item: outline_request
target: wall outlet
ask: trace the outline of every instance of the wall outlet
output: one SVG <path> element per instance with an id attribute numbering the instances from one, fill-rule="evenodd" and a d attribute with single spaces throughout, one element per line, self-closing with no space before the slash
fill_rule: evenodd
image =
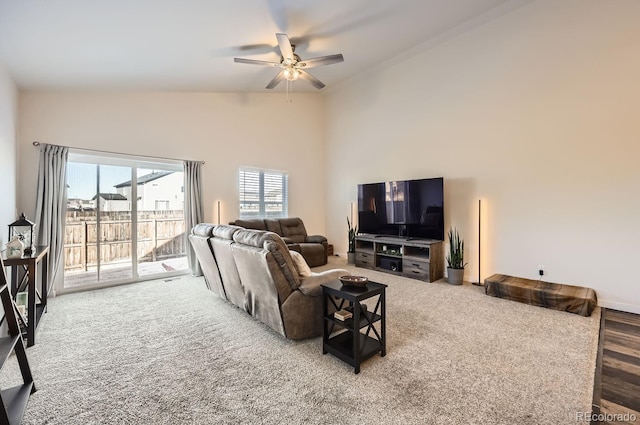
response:
<path id="1" fill-rule="evenodd" d="M 538 265 L 538 272 L 539 276 L 543 276 L 544 274 L 544 269 L 545 269 L 544 265 Z"/>

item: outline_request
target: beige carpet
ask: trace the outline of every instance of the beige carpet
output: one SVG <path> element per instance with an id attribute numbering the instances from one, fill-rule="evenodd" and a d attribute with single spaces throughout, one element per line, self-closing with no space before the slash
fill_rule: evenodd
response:
<path id="1" fill-rule="evenodd" d="M 53 298 L 37 335 L 37 344 L 27 350 L 38 391 L 31 397 L 25 417 L 25 424 L 270 424 L 283 423 L 306 424 L 378 423 L 385 424 L 576 424 L 576 412 L 590 410 L 600 311 L 590 318 L 525 305 L 485 296 L 482 288 L 466 285 L 459 287 L 440 282 L 430 284 L 351 267 L 354 272 L 389 285 L 387 292 L 387 357 L 375 357 L 365 362 L 359 376 L 347 365 L 330 355 L 321 355 L 321 338 L 297 342 L 287 341 L 230 304 L 215 297 L 200 278 L 184 278 L 167 282 L 154 281 Z M 15 358 L 2 370 L 2 388 L 17 380 Z M 342 266 L 334 257 L 331 264 Z"/>

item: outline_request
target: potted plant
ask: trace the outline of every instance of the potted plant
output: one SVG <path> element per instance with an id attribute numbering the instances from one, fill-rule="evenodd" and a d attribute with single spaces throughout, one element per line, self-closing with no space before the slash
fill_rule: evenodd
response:
<path id="1" fill-rule="evenodd" d="M 449 252 L 446 257 L 447 263 L 448 263 L 447 274 L 448 283 L 456 285 L 461 285 L 463 281 L 465 264 L 464 261 L 464 242 L 460 237 L 456 228 L 450 228 L 448 233 L 449 247 Z"/>
<path id="2" fill-rule="evenodd" d="M 355 246 L 356 236 L 358 231 L 356 226 L 352 227 L 352 223 L 347 216 L 348 230 L 348 263 L 352 264 L 355 263 Z"/>

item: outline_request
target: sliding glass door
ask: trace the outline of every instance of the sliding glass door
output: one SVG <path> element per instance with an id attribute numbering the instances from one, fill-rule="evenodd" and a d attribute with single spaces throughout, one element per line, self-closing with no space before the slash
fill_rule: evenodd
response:
<path id="1" fill-rule="evenodd" d="M 182 171 L 173 171 L 148 168 L 138 168 L 137 173 L 138 200 L 137 205 L 137 232 L 138 248 L 137 269 L 139 277 L 188 269 L 186 257 L 185 243 L 184 198 L 184 175 Z"/>
<path id="2" fill-rule="evenodd" d="M 102 286 L 185 272 L 188 268 L 184 241 L 183 184 L 183 174 L 181 162 L 142 161 L 120 156 L 102 156 L 70 153 L 67 180 L 68 197 L 64 252 L 64 287 L 71 288 L 94 286 Z"/>

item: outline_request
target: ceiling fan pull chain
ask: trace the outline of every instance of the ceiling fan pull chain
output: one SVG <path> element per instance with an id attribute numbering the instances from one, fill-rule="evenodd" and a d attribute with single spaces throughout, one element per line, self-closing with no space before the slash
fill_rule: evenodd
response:
<path id="1" fill-rule="evenodd" d="M 290 89 L 293 82 L 289 80 L 286 80 L 286 103 L 293 103 L 293 101 L 290 95 Z"/>

